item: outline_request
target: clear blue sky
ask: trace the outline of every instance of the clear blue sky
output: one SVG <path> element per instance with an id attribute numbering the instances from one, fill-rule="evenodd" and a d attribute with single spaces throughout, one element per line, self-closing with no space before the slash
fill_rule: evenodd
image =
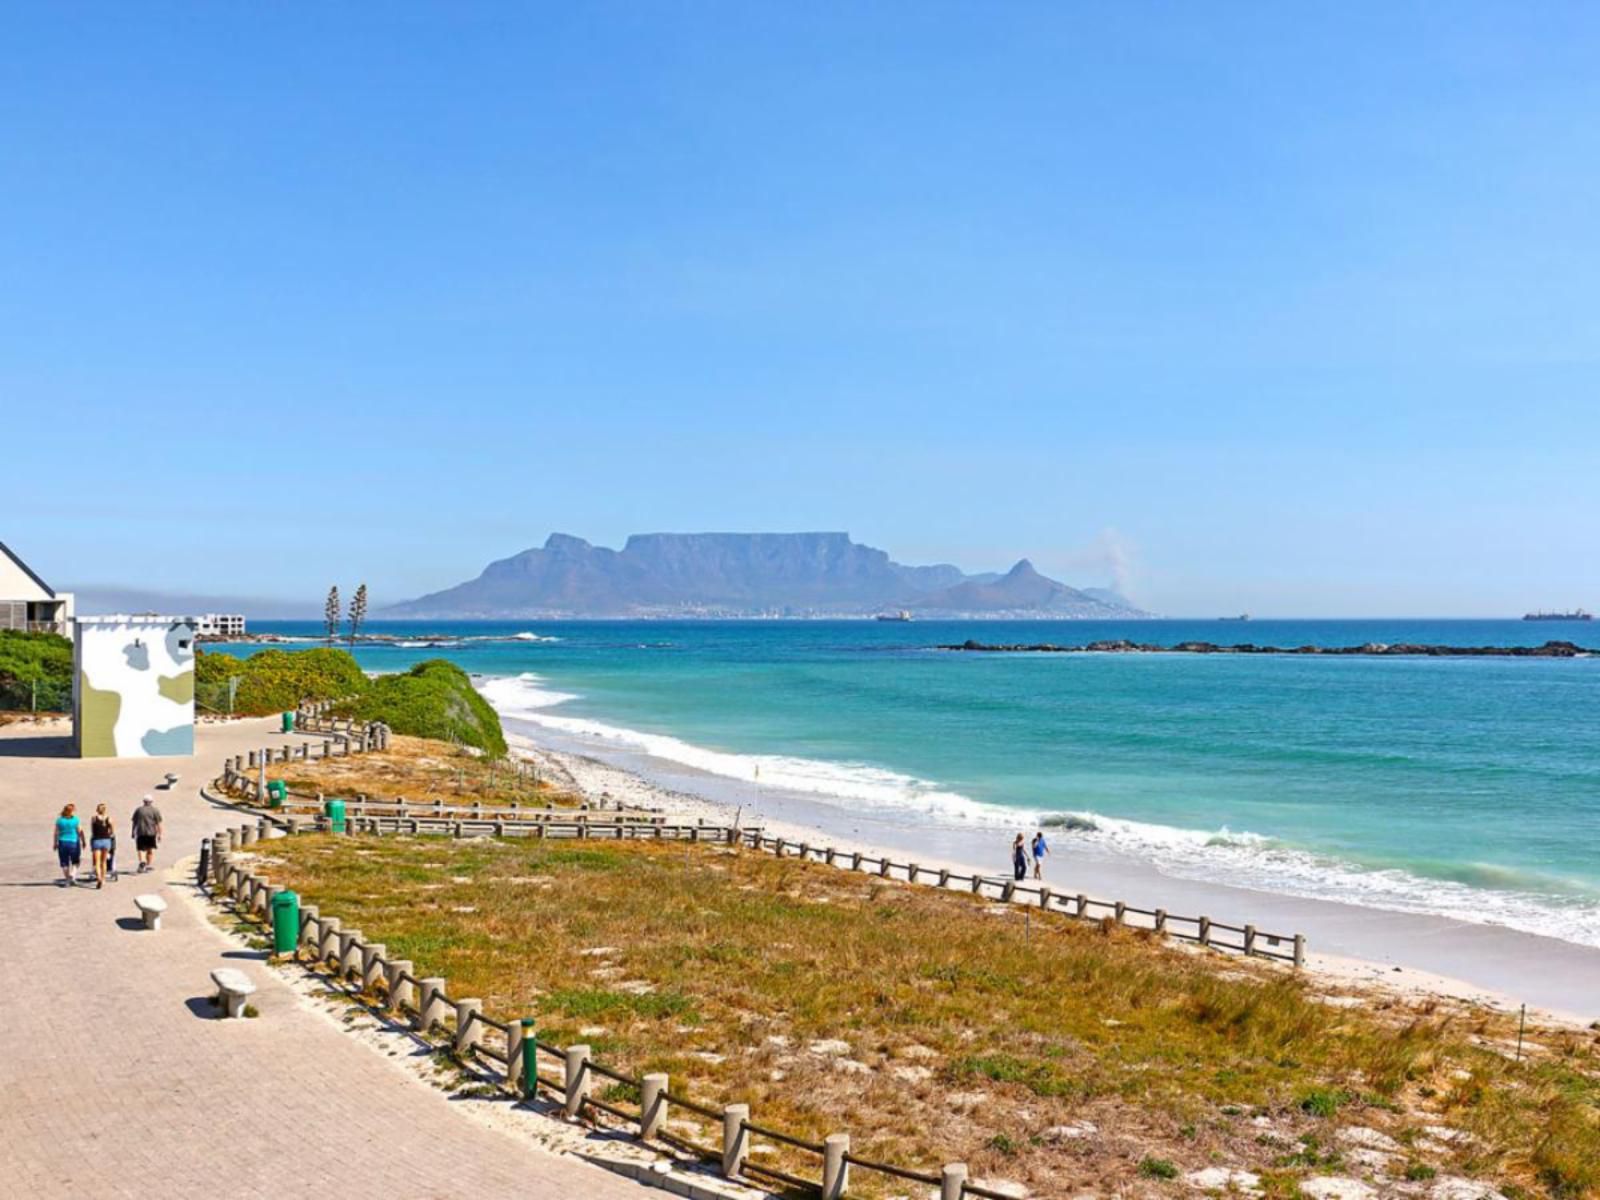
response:
<path id="1" fill-rule="evenodd" d="M 55 581 L 307 597 L 367 579 L 379 604 L 452 583 L 558 529 L 615 546 L 630 531 L 845 529 L 901 559 L 998 568 L 1023 555 L 1071 583 L 1103 583 L 1115 547 L 1137 599 L 1170 614 L 1502 614 L 1541 604 L 1600 606 L 1600 252 L 1600 7 L 1583 4 L 717 4 L 603 5 L 9 5 L 0 46 L 0 432 L 6 480 L 0 535 Z"/>

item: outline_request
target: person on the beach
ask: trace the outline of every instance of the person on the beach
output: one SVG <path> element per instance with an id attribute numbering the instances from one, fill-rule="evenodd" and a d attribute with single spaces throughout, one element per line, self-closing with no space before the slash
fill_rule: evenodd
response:
<path id="1" fill-rule="evenodd" d="M 1033 879 L 1042 880 L 1042 867 L 1044 858 L 1050 853 L 1048 844 L 1042 830 L 1037 830 L 1031 845 L 1033 860 Z"/>
<path id="2" fill-rule="evenodd" d="M 108 869 L 109 860 L 114 842 L 114 826 L 104 803 L 99 803 L 91 822 L 91 843 L 92 861 L 97 888 L 103 888 Z"/>
<path id="3" fill-rule="evenodd" d="M 1024 834 L 1020 832 L 1015 837 L 1012 847 L 1012 852 L 1014 875 L 1015 881 L 1025 881 L 1027 873 L 1026 850 Z"/>
<path id="4" fill-rule="evenodd" d="M 68 803 L 55 821 L 53 845 L 56 851 L 63 878 L 60 886 L 71 886 L 75 884 L 77 870 L 81 862 L 82 836 L 81 823 L 75 815 L 75 804 Z"/>
<path id="5" fill-rule="evenodd" d="M 145 873 L 153 869 L 153 855 L 160 842 L 162 831 L 162 815 L 150 795 L 145 795 L 141 804 L 134 812 L 131 823 L 139 859 L 138 873 Z"/>

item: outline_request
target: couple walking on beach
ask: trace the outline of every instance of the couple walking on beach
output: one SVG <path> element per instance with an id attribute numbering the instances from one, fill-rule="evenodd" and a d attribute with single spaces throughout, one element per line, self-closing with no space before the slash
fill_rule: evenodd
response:
<path id="1" fill-rule="evenodd" d="M 68 802 L 55 822 L 53 844 L 62 874 L 61 886 L 75 886 L 82 858 L 83 830 L 74 804 Z M 102 889 L 108 874 L 114 882 L 117 878 L 115 867 L 116 829 L 105 803 L 99 803 L 91 820 L 89 844 L 96 887 Z M 160 842 L 162 830 L 162 817 L 151 796 L 146 795 L 132 816 L 131 823 L 140 860 L 138 870 L 141 874 L 153 870 L 153 855 Z"/>
<path id="2" fill-rule="evenodd" d="M 1018 832 L 1012 846 L 1012 861 L 1015 881 L 1021 882 L 1027 878 L 1028 847 L 1023 833 Z M 1033 879 L 1038 880 L 1042 879 L 1043 860 L 1050 851 L 1042 830 L 1038 830 L 1032 840 L 1031 849 L 1033 864 Z"/>

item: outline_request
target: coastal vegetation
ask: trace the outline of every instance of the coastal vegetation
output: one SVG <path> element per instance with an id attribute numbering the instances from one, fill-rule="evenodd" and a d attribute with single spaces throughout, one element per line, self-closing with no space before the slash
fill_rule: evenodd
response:
<path id="1" fill-rule="evenodd" d="M 848 1129 L 856 1155 L 916 1167 L 963 1159 L 984 1179 L 1020 1182 L 1039 1194 L 1168 1194 L 1176 1178 L 1215 1168 L 1214 1191 L 1243 1186 L 1289 1198 L 1320 1175 L 1455 1185 L 1463 1197 L 1480 1181 L 1507 1196 L 1593 1196 L 1600 1188 L 1600 1051 L 1593 1031 L 1539 1029 L 1519 1043 L 1507 1015 L 1452 1002 L 1323 994 L 1309 976 L 1160 941 L 1149 934 L 742 850 L 704 845 L 387 838 L 361 842 L 307 835 L 262 848 L 268 874 L 431 975 L 447 977 L 452 994 L 478 996 L 497 1019 L 534 1016 L 544 1041 L 589 1043 L 599 1061 L 626 1073 L 668 1071 L 675 1087 L 706 1103 L 748 1102 L 758 1123 L 810 1139 Z M 814 1175 L 815 1160 L 756 1138 L 756 1162 Z M 714 1143 L 714 1132 L 675 1109 L 679 1135 Z M 858 1171 L 851 1193 L 873 1194 L 881 1180 Z M 627 1103 L 624 1087 L 601 1098 Z"/>
<path id="2" fill-rule="evenodd" d="M 406 672 L 369 678 L 347 651 L 326 647 L 290 651 L 267 649 L 243 658 L 211 650 L 196 656 L 197 695 L 212 709 L 239 715 L 262 715 L 294 709 L 301 700 L 330 700 L 338 702 L 340 715 L 387 722 L 395 733 L 447 740 L 474 747 L 493 757 L 504 757 L 507 747 L 497 713 L 478 694 L 464 670 L 442 658 L 419 663 Z"/>
<path id="3" fill-rule="evenodd" d="M 63 710 L 70 706 L 73 668 L 73 648 L 68 639 L 52 633 L 0 630 L 0 710 Z"/>
<path id="4" fill-rule="evenodd" d="M 293 791 L 350 797 L 364 795 L 378 801 L 403 797 L 410 801 L 480 801 L 491 807 L 512 804 L 551 804 L 576 807 L 582 801 L 561 780 L 519 772 L 478 751 L 438 740 L 395 735 L 386 751 L 295 762 L 286 767 L 284 778 Z"/>

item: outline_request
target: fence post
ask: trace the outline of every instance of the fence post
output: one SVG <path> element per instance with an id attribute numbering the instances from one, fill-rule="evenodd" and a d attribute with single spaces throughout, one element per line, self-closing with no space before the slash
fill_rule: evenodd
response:
<path id="1" fill-rule="evenodd" d="M 1248 924 L 1244 927 L 1243 944 L 1243 953 L 1247 956 L 1254 956 L 1257 933 L 1255 925 Z"/>
<path id="2" fill-rule="evenodd" d="M 668 1090 L 669 1076 L 664 1073 L 653 1073 L 642 1076 L 639 1138 L 644 1139 L 654 1138 L 665 1123 L 667 1108 L 665 1095 Z"/>
<path id="3" fill-rule="evenodd" d="M 329 917 L 320 920 L 320 935 L 318 946 L 317 961 L 321 963 L 331 958 L 338 952 L 338 933 L 342 926 L 342 921 L 338 918 Z"/>
<path id="4" fill-rule="evenodd" d="M 1126 912 L 1126 904 L 1120 900 L 1115 903 L 1114 910 L 1115 924 L 1120 925 L 1125 924 Z"/>
<path id="5" fill-rule="evenodd" d="M 1202 915 L 1198 919 L 1198 939 L 1201 945 L 1209 945 L 1211 928 L 1211 919 L 1207 916 Z"/>
<path id="6" fill-rule="evenodd" d="M 850 1146 L 850 1138 L 847 1133 L 828 1135 L 824 1140 L 824 1155 L 822 1185 L 822 1200 L 841 1200 L 848 1185 L 848 1165 L 845 1158 Z"/>
<path id="7" fill-rule="evenodd" d="M 1076 916 L 1080 918 L 1086 917 L 1089 900 L 1085 894 L 1080 893 L 1075 897 L 1076 905 Z"/>
<path id="8" fill-rule="evenodd" d="M 410 975 L 413 969 L 413 962 L 406 960 L 390 960 L 387 965 L 388 979 L 388 994 L 385 1008 L 388 1013 L 395 1015 L 403 1014 L 403 1006 L 412 998 L 413 986 L 405 977 Z"/>
<path id="9" fill-rule="evenodd" d="M 567 1047 L 565 1061 L 565 1087 L 564 1110 L 568 1119 L 575 1119 L 580 1115 L 590 1089 L 590 1073 L 588 1068 L 591 1052 L 589 1045 L 575 1045 Z"/>
<path id="10" fill-rule="evenodd" d="M 482 1028 L 481 1023 L 475 1019 L 482 1012 L 482 1003 L 480 999 L 473 998 L 456 1001 L 456 1029 L 454 1047 L 456 1054 L 465 1059 L 480 1041 Z"/>
<path id="11" fill-rule="evenodd" d="M 936 885 L 941 889 L 947 889 L 949 884 L 950 872 L 947 868 L 941 868 L 939 872 L 938 884 Z"/>
<path id="12" fill-rule="evenodd" d="M 748 1131 L 745 1124 L 749 1114 L 749 1107 L 745 1104 L 728 1104 L 723 1109 L 722 1174 L 728 1178 L 736 1178 L 741 1174 L 748 1151 Z"/>
<path id="13" fill-rule="evenodd" d="M 1040 887 L 1039 906 L 1042 909 L 1048 909 L 1052 898 L 1052 892 L 1050 888 L 1046 887 Z"/>
<path id="14" fill-rule="evenodd" d="M 364 942 L 360 930 L 346 930 L 341 932 L 339 939 L 341 951 L 339 971 L 341 979 L 346 979 L 353 974 L 360 976 L 363 970 Z"/>
<path id="15" fill-rule="evenodd" d="M 442 1022 L 444 1009 L 443 995 L 446 982 L 443 977 L 428 977 L 420 980 L 420 995 L 416 1025 L 417 1031 L 426 1036 L 436 1024 Z"/>
<path id="16" fill-rule="evenodd" d="M 941 1171 L 940 1200 L 962 1200 L 967 1176 L 967 1165 L 962 1163 L 946 1164 Z"/>
<path id="17" fill-rule="evenodd" d="M 1155 910 L 1154 921 L 1154 930 L 1158 933 L 1165 933 L 1166 929 L 1167 913 L 1165 909 L 1159 908 Z"/>
<path id="18" fill-rule="evenodd" d="M 1305 936 L 1297 933 L 1294 937 L 1294 965 L 1297 969 L 1303 967 L 1305 954 Z"/>
<path id="19" fill-rule="evenodd" d="M 385 979 L 384 962 L 387 952 L 386 945 L 367 943 L 363 952 L 362 987 L 365 992 L 374 993 L 379 979 Z"/>

